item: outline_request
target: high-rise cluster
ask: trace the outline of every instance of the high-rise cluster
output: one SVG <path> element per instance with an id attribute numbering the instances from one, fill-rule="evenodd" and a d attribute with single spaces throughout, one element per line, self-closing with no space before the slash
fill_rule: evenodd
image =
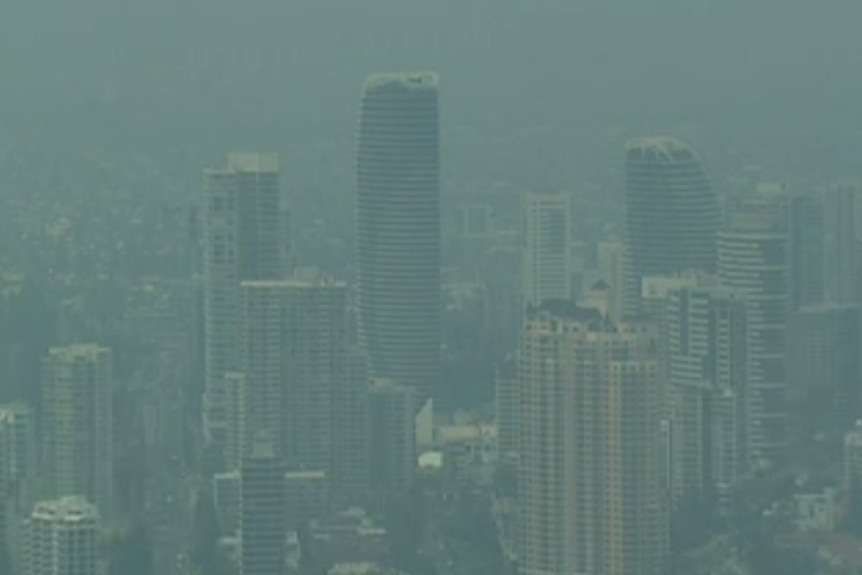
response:
<path id="1" fill-rule="evenodd" d="M 426 403 L 440 378 L 440 211 L 437 79 L 433 74 L 375 74 L 366 83 L 361 106 L 357 156 L 358 334 L 351 333 L 349 286 L 314 269 L 296 268 L 286 255 L 277 158 L 268 155 L 232 154 L 225 169 L 205 172 L 204 245 L 206 384 L 203 425 L 215 474 L 217 512 L 226 535 L 237 534 L 239 572 L 260 575 L 280 573 L 285 563 L 287 532 L 303 526 L 311 509 L 325 508 L 328 501 L 343 503 L 385 501 L 410 487 L 416 464 L 415 416 Z"/>

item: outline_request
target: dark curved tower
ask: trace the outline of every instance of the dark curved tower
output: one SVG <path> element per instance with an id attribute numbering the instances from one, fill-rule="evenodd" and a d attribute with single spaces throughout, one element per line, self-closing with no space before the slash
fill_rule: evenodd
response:
<path id="1" fill-rule="evenodd" d="M 420 395 L 427 396 L 438 381 L 440 370 L 440 203 L 439 166 L 438 79 L 433 73 L 372 75 L 366 82 L 361 105 L 358 139 L 357 175 L 357 219 L 359 310 L 359 343 L 367 354 L 370 377 L 387 379 L 416 389 Z"/>
<path id="2" fill-rule="evenodd" d="M 669 275 L 686 271 L 699 271 L 714 272 L 716 265 L 716 242 L 721 220 L 721 213 L 717 199 L 702 170 L 696 154 L 684 143 L 667 136 L 632 140 L 627 144 L 625 172 L 626 184 L 626 230 L 627 260 L 626 313 L 638 312 L 642 277 L 658 275 Z"/>

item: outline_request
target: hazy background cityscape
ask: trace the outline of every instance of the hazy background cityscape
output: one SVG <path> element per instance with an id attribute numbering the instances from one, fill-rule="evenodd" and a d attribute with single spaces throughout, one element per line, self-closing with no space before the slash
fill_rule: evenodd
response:
<path id="1" fill-rule="evenodd" d="M 0 540 L 0 575 L 342 575 L 358 574 L 457 575 L 800 575 L 862 572 L 862 429 L 853 423 L 862 417 L 862 169 L 861 3 L 837 0 L 821 5 L 799 0 L 359 0 L 149 0 L 6 0 L 0 8 Z"/>

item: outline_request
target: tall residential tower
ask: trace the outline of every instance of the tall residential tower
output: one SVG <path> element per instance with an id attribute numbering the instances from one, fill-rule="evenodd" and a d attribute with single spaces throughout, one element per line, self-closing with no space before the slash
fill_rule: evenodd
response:
<path id="1" fill-rule="evenodd" d="M 204 431 L 208 441 L 221 451 L 227 442 L 226 431 L 227 421 L 225 375 L 239 368 L 238 342 L 239 292 L 240 281 L 278 279 L 282 277 L 284 239 L 281 229 L 282 218 L 280 210 L 278 174 L 278 159 L 273 155 L 245 154 L 230 154 L 226 168 L 206 171 L 204 175 L 204 218 L 205 222 L 204 261 L 205 293 L 204 301 L 205 355 Z"/>
<path id="2" fill-rule="evenodd" d="M 275 452 L 285 459 L 289 469 L 302 469 L 330 473 L 333 455 L 332 425 L 333 399 L 347 382 L 347 352 L 346 285 L 326 277 L 310 273 L 304 276 L 282 281 L 242 282 L 241 360 L 246 379 L 248 413 L 246 420 L 247 440 L 262 431 L 270 435 Z"/>
<path id="3" fill-rule="evenodd" d="M 522 575 L 605 573 L 611 575 L 658 575 L 665 572 L 667 553 L 667 506 L 661 482 L 664 459 L 661 453 L 661 413 L 655 328 L 648 324 L 612 324 L 595 310 L 578 308 L 570 301 L 546 301 L 541 307 L 528 310 L 523 331 L 519 371 L 521 389 L 520 448 L 518 480 L 521 542 L 519 562 Z"/>
<path id="4" fill-rule="evenodd" d="M 787 320 L 791 299 L 790 240 L 784 189 L 772 187 L 760 187 L 755 194 L 745 199 L 732 215 L 728 228 L 720 234 L 718 245 L 718 275 L 722 286 L 731 289 L 745 300 L 748 326 L 748 382 L 744 408 L 746 415 L 746 452 L 749 464 L 758 464 L 769 461 L 778 463 L 786 454 L 788 437 L 787 378 L 785 361 Z"/>
<path id="5" fill-rule="evenodd" d="M 528 193 L 524 199 L 524 265 L 523 269 L 524 281 L 523 292 L 525 305 L 537 305 L 548 299 L 568 299 L 572 297 L 570 232 L 570 196 L 563 194 L 546 194 Z"/>
<path id="6" fill-rule="evenodd" d="M 57 497 L 76 496 L 83 497 L 98 508 L 100 516 L 108 523 L 113 519 L 113 398 L 112 354 L 110 349 L 91 344 L 79 344 L 50 349 L 44 363 L 43 431 L 42 436 L 45 469 L 51 495 Z"/>

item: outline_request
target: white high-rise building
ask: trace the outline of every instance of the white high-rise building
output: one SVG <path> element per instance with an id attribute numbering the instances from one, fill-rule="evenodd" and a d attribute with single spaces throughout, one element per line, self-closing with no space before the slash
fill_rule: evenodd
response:
<path id="1" fill-rule="evenodd" d="M 26 564 L 25 575 L 98 575 L 102 572 L 99 554 L 100 544 L 100 525 L 99 514 L 95 507 L 81 497 L 65 497 L 55 500 L 38 502 L 27 523 L 26 530 Z"/>
<path id="2" fill-rule="evenodd" d="M 56 497 L 81 496 L 95 505 L 104 521 L 109 523 L 113 518 L 114 481 L 113 466 L 113 399 L 112 354 L 110 349 L 91 344 L 80 344 L 50 349 L 44 363 L 43 436 L 44 467 L 52 495 Z"/>
<path id="3" fill-rule="evenodd" d="M 276 155 L 250 154 L 230 154 L 226 169 L 206 170 L 204 176 L 204 275 L 205 373 L 204 430 L 207 441 L 223 452 L 227 443 L 226 373 L 237 371 L 240 365 L 238 331 L 240 297 L 239 286 L 241 281 L 281 279 L 284 272 L 286 243 L 282 229 L 283 218 L 280 208 L 279 167 Z"/>
<path id="4" fill-rule="evenodd" d="M 744 409 L 746 414 L 746 454 L 749 464 L 759 465 L 768 462 L 778 463 L 785 457 L 788 444 L 788 425 L 786 355 L 786 329 L 791 297 L 790 242 L 787 227 L 786 192 L 780 187 L 760 187 L 757 193 L 745 199 L 732 215 L 729 227 L 718 236 L 718 275 L 722 286 L 730 289 L 745 299 L 749 335 L 748 346 L 748 383 Z"/>
<path id="5" fill-rule="evenodd" d="M 715 287 L 683 287 L 669 293 L 664 316 L 665 325 L 669 420 L 671 424 L 671 493 L 676 505 L 715 493 L 725 498 L 742 474 L 743 412 L 746 383 L 748 337 L 744 302 L 741 297 L 726 289 Z"/>
<path id="6" fill-rule="evenodd" d="M 524 199 L 524 235 L 523 296 L 525 305 L 538 305 L 547 300 L 565 300 L 572 298 L 571 239 L 571 203 L 570 196 L 566 194 L 550 194 L 528 193 Z"/>

